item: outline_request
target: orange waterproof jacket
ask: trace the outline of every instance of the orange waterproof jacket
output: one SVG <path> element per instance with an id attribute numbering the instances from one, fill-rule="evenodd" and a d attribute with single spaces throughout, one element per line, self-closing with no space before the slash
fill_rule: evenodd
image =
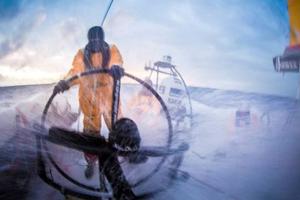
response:
<path id="1" fill-rule="evenodd" d="M 79 101 L 80 107 L 84 115 L 84 129 L 92 131 L 100 131 L 101 127 L 101 117 L 103 114 L 106 125 L 111 130 L 111 122 L 112 102 L 113 82 L 113 78 L 108 74 L 97 74 L 84 77 L 76 80 L 73 84 L 79 84 Z M 85 71 L 84 56 L 83 50 L 79 50 L 75 56 L 72 65 L 73 66 L 68 73 L 65 78 L 67 78 L 77 74 Z M 110 45 L 110 58 L 108 67 L 110 68 L 113 65 L 117 65 L 122 66 L 123 62 L 122 57 L 118 49 L 115 45 Z M 93 53 L 90 58 L 91 62 L 91 66 L 97 68 L 96 66 L 102 66 L 102 53 Z M 121 110 L 119 108 L 119 118 L 121 114 Z"/>
<path id="2" fill-rule="evenodd" d="M 288 0 L 288 7 L 290 26 L 290 46 L 293 46 L 300 45 L 300 1 L 298 0 Z"/>

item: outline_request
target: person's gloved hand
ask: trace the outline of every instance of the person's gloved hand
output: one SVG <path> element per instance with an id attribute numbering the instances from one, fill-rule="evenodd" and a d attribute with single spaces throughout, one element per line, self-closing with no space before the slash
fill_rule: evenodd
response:
<path id="1" fill-rule="evenodd" d="M 136 151 L 139 149 L 141 140 L 140 134 L 137 126 L 135 122 L 132 120 L 128 118 L 122 118 L 118 120 L 117 120 L 114 126 L 112 131 L 109 134 L 109 140 L 117 149 L 125 151 Z"/>
<path id="2" fill-rule="evenodd" d="M 113 65 L 111 68 L 111 74 L 114 78 L 119 79 L 123 76 L 124 76 L 124 72 L 125 73 L 123 68 L 117 65 Z"/>
<path id="3" fill-rule="evenodd" d="M 70 88 L 70 87 L 66 80 L 60 80 L 56 85 L 54 88 L 54 92 L 57 93 L 62 93 Z"/>

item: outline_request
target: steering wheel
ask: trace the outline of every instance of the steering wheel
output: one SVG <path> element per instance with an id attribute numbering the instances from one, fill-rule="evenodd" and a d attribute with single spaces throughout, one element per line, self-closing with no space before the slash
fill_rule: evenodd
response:
<path id="1" fill-rule="evenodd" d="M 153 94 L 160 104 L 165 114 L 166 119 L 168 124 L 168 133 L 167 142 L 164 147 L 157 147 L 156 149 L 146 148 L 141 147 L 140 152 L 149 155 L 147 156 L 162 157 L 155 168 L 149 172 L 149 174 L 139 179 L 133 184 L 131 186 L 132 188 L 136 187 L 150 179 L 154 174 L 158 172 L 163 164 L 166 160 L 168 156 L 172 155 L 179 151 L 186 151 L 188 147 L 184 146 L 176 150 L 172 150 L 171 147 L 172 142 L 173 130 L 171 118 L 167 107 L 163 100 L 155 90 L 148 84 L 142 80 L 132 75 L 125 72 L 123 75 L 137 82 L 142 85 L 147 89 Z M 47 146 L 46 141 L 52 141 L 46 136 L 39 136 L 37 139 L 39 140 L 37 144 L 39 149 L 41 149 L 42 143 L 46 151 L 46 155 L 50 161 L 59 173 L 65 178 L 74 184 L 87 190 L 99 192 L 102 189 L 91 186 L 82 183 L 73 178 L 66 173 L 60 167 L 55 161 L 52 156 Z M 97 70 L 86 71 L 72 77 L 66 80 L 68 84 L 80 78 L 96 74 L 104 74 L 110 73 L 110 69 L 95 69 Z M 57 93 L 53 92 L 47 102 L 43 111 L 41 122 L 41 126 L 42 130 L 46 130 L 45 123 L 47 116 L 48 111 L 51 104 L 57 94 Z M 120 156 L 127 154 L 122 152 L 118 152 Z M 40 150 L 39 155 L 42 158 L 41 152 Z M 44 179 L 45 181 L 45 176 L 43 176 Z"/>

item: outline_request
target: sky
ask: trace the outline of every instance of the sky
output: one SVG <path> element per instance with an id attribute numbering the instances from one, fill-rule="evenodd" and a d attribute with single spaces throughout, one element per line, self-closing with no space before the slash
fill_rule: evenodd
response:
<path id="1" fill-rule="evenodd" d="M 274 72 L 272 58 L 277 55 L 281 55 L 289 41 L 289 30 L 286 0 L 182 0 L 115 0 L 103 26 L 108 43 L 117 45 L 124 59 L 124 67 L 126 71 L 141 78 L 147 77 L 148 73 L 143 69 L 146 63 L 154 62 L 161 59 L 163 55 L 172 55 L 173 63 L 182 74 L 188 85 L 204 87 L 244 91 L 295 97 L 299 81 L 299 74 L 295 73 L 283 74 Z M 86 35 L 89 28 L 100 23 L 110 0 L 63 0 L 0 0 L 0 85 L 37 84 L 55 82 L 63 78 L 71 66 L 73 58 L 77 51 L 85 46 L 87 40 Z"/>

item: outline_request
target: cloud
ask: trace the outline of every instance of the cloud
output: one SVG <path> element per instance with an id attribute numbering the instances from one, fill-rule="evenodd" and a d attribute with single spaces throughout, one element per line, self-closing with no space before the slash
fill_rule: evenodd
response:
<path id="1" fill-rule="evenodd" d="M 61 34 L 61 35 L 68 43 L 72 42 L 76 42 L 76 39 L 77 41 L 79 37 L 82 37 L 82 30 L 84 29 L 81 24 L 81 23 L 77 21 L 79 20 L 72 17 L 70 17 L 60 23 L 58 29 Z"/>
<path id="2" fill-rule="evenodd" d="M 136 21 L 136 19 L 127 11 L 123 9 L 119 9 L 113 15 L 108 18 L 107 19 L 105 28 L 107 33 L 110 34 L 114 34 L 121 35 L 119 34 L 125 35 L 123 34 L 127 34 L 130 32 L 127 30 L 131 30 L 134 28 Z"/>
<path id="3" fill-rule="evenodd" d="M 59 78 L 59 73 L 55 72 L 48 72 L 41 69 L 34 69 L 30 67 L 25 67 L 21 69 L 14 69 L 8 66 L 1 66 L 0 71 L 0 81 L 1 85 L 11 85 L 11 83 L 16 83 L 20 84 L 20 83 L 24 84 L 37 83 L 43 83 L 56 82 Z"/>
<path id="4" fill-rule="evenodd" d="M 42 12 L 40 12 L 31 20 L 25 20 L 17 26 L 16 30 L 10 33 L 11 35 L 3 39 L 0 43 L 0 60 L 9 55 L 19 50 L 25 43 L 28 36 L 32 31 L 35 27 L 39 26 L 46 18 L 46 14 Z"/>

